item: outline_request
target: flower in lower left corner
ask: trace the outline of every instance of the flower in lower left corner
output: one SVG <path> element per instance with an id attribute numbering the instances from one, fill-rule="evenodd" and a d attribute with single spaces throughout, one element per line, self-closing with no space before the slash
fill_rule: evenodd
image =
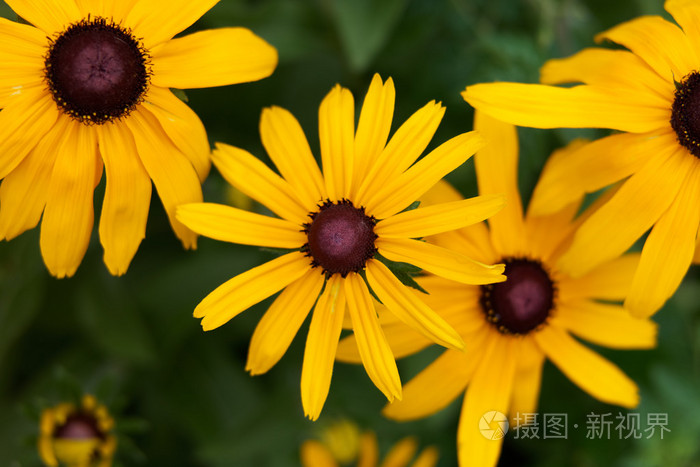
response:
<path id="1" fill-rule="evenodd" d="M 68 402 L 64 402 L 42 411 L 38 444 L 39 455 L 46 466 L 53 467 L 63 466 L 70 467 L 110 467 L 116 449 L 117 441 L 112 431 L 114 422 L 106 407 L 98 402 L 93 395 L 85 395 L 79 405 Z"/>

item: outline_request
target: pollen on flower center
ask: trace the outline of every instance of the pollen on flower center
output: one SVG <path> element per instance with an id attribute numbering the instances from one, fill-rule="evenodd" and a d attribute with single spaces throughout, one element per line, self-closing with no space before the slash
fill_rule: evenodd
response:
<path id="1" fill-rule="evenodd" d="M 81 413 L 76 413 L 68 416 L 64 424 L 57 427 L 54 433 L 54 437 L 60 439 L 71 439 L 75 440 L 80 439 L 84 439 L 103 438 L 104 436 L 98 428 L 96 420 L 91 416 Z"/>
<path id="2" fill-rule="evenodd" d="M 45 58 L 45 79 L 56 103 L 63 112 L 85 124 L 100 124 L 127 116 L 142 100 L 149 83 L 149 56 L 138 40 L 129 31 L 112 22 L 100 17 L 92 19 L 89 17 L 71 25 L 50 43 L 49 50 Z"/>
<path id="3" fill-rule="evenodd" d="M 481 294 L 480 303 L 488 321 L 504 334 L 525 334 L 535 329 L 546 321 L 553 307 L 555 288 L 549 275 L 538 261 L 518 258 L 504 258 L 506 282 L 481 286 Z"/>
<path id="4" fill-rule="evenodd" d="M 696 157 L 700 158 L 700 72 L 694 71 L 683 78 L 681 82 L 676 85 L 676 89 L 674 101 L 672 106 L 671 121 L 671 126 L 676 132 L 679 143 L 686 148 Z"/>
<path id="5" fill-rule="evenodd" d="M 373 257 L 377 250 L 374 244 L 377 237 L 373 230 L 376 223 L 375 219 L 366 215 L 363 207 L 357 209 L 349 200 L 342 200 L 336 203 L 329 200 L 319 206 L 319 212 L 310 213 L 311 222 L 304 224 L 304 231 L 308 237 L 308 242 L 301 248 L 312 260 L 312 267 L 321 266 L 326 275 L 340 274 L 344 277 L 351 272 L 358 272 L 363 269 L 367 260 Z"/>

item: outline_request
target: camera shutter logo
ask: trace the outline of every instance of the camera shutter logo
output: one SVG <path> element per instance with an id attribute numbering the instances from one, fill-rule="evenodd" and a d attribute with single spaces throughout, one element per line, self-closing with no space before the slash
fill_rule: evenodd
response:
<path id="1" fill-rule="evenodd" d="M 503 438 L 508 431 L 509 423 L 506 415 L 497 411 L 489 411 L 484 414 L 479 421 L 479 430 L 484 437 L 491 440 L 499 440 Z"/>

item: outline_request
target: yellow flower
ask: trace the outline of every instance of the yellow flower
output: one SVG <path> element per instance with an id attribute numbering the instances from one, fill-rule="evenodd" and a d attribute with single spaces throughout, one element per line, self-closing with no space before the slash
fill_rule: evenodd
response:
<path id="1" fill-rule="evenodd" d="M 464 256 L 415 239 L 482 221 L 503 207 L 503 196 L 493 195 L 405 211 L 412 203 L 448 173 L 463 163 L 482 145 L 482 138 L 473 132 L 456 136 L 415 162 L 428 145 L 444 113 L 444 107 L 432 101 L 410 117 L 387 142 L 393 115 L 395 92 L 391 78 L 385 83 L 375 74 L 363 105 L 356 133 L 353 95 L 338 85 L 324 98 L 318 114 L 323 175 L 319 169 L 300 125 L 290 112 L 274 106 L 263 111 L 260 124 L 262 142 L 284 179 L 246 151 L 219 143 L 213 155 L 214 164 L 230 183 L 281 217 L 275 218 L 216 204 L 189 204 L 178 208 L 177 219 L 196 232 L 215 239 L 243 244 L 295 250 L 237 276 L 210 293 L 195 309 L 194 316 L 201 319 L 204 330 L 217 328 L 251 306 L 283 289 L 258 325 L 251 342 L 246 368 L 253 374 L 264 373 L 281 358 L 312 307 L 316 303 L 308 334 L 301 378 L 302 403 L 307 417 L 317 419 L 328 393 L 337 342 L 347 312 L 358 340 L 365 369 L 376 386 L 391 400 L 401 397 L 401 385 L 394 358 L 385 340 L 372 301 L 368 285 L 395 316 L 440 345 L 461 349 L 464 343 L 457 333 L 422 302 L 377 258 L 377 253 L 391 261 L 404 262 L 465 283 L 480 284 L 503 280 L 503 265 L 487 266 Z"/>
<path id="2" fill-rule="evenodd" d="M 379 455 L 376 435 L 369 431 L 360 434 L 359 428 L 354 423 L 343 420 L 327 427 L 322 433 L 322 441 L 308 440 L 303 443 L 301 449 L 301 467 L 336 467 L 340 465 L 347 465 L 356 460 L 357 467 L 375 467 L 379 465 Z M 415 456 L 418 444 L 416 439 L 412 437 L 406 437 L 395 444 L 387 454 L 381 465 L 387 467 L 406 467 Z M 424 449 L 415 459 L 410 467 L 434 467 L 438 460 L 438 452 L 435 447 L 431 446 Z"/>
<path id="3" fill-rule="evenodd" d="M 515 128 L 476 111 L 475 127 L 489 143 L 474 156 L 480 194 L 506 193 L 506 207 L 487 222 L 428 238 L 429 242 L 456 250 L 486 262 L 505 262 L 507 280 L 503 283 L 480 286 L 468 286 L 432 275 L 417 280 L 430 294 L 421 297 L 458 331 L 466 344 L 465 352 L 447 350 L 404 387 L 403 400 L 387 406 L 383 414 L 395 420 L 409 420 L 426 416 L 442 409 L 465 391 L 458 433 L 458 453 L 461 466 L 496 466 L 502 440 L 492 440 L 481 435 L 479 421 L 484 414 L 494 410 L 505 414 L 536 413 L 543 361 L 547 358 L 578 386 L 601 401 L 632 408 L 638 404 L 637 387 L 620 369 L 574 339 L 571 333 L 599 345 L 620 349 L 649 348 L 655 346 L 656 328 L 652 321 L 632 318 L 620 305 L 611 303 L 626 297 L 639 258 L 635 253 L 612 259 L 577 279 L 568 273 L 572 263 L 559 260 L 579 226 L 598 206 L 594 205 L 575 220 L 581 199 L 548 216 L 523 215 L 517 184 L 518 143 Z M 399 323 L 386 322 L 386 336 L 397 357 L 412 354 L 431 343 Z M 339 343 L 338 360 L 359 362 L 354 340 L 351 336 Z M 456 200 L 462 197 L 446 183 L 429 194 L 426 202 Z M 578 143 L 551 156 L 555 158 L 565 157 Z"/>
<path id="4" fill-rule="evenodd" d="M 77 407 L 71 403 L 62 403 L 52 408 L 44 410 L 41 417 L 38 447 L 40 456 L 45 465 L 52 467 L 63 465 L 70 467 L 110 467 L 116 448 L 116 437 L 111 433 L 114 423 L 107 410 L 103 405 L 97 403 L 96 399 L 90 395 L 85 395 L 82 400 L 81 406 Z"/>
<path id="5" fill-rule="evenodd" d="M 188 27 L 214 5 L 217 0 L 131 0 L 47 0 L 41 1 L 7 0 L 8 5 L 29 24 L 16 23 L 0 17 L 0 58 L 3 68 L 0 84 L 0 176 L 0 239 L 11 239 L 37 225 L 43 213 L 40 242 L 43 259 L 50 273 L 58 277 L 73 276 L 85 253 L 94 223 L 93 191 L 105 170 L 106 186 L 99 227 L 106 265 L 113 275 L 125 273 L 144 235 L 153 181 L 175 232 L 187 249 L 196 247 L 196 235 L 174 219 L 177 204 L 202 200 L 200 184 L 210 168 L 210 147 L 201 121 L 190 109 L 171 92 L 168 88 L 195 88 L 225 85 L 260 79 L 270 75 L 278 61 L 275 49 L 243 27 L 203 31 L 173 40 L 173 36 Z"/>
<path id="6" fill-rule="evenodd" d="M 541 70 L 541 81 L 546 84 L 585 83 L 571 88 L 509 83 L 481 84 L 467 87 L 462 95 L 470 104 L 494 117 L 514 124 L 541 128 L 570 127 L 609 128 L 623 132 L 599 140 L 547 165 L 532 204 L 533 213 L 551 214 L 585 192 L 593 192 L 620 180 L 626 180 L 615 196 L 580 228 L 574 240 L 575 248 L 561 259 L 572 264 L 572 274 L 580 275 L 625 251 L 648 230 L 652 228 L 644 246 L 640 263 L 625 305 L 637 316 L 649 316 L 661 307 L 677 288 L 693 259 L 700 216 L 697 201 L 700 196 L 700 15 L 700 3 L 693 0 L 668 0 L 664 6 L 682 28 L 658 16 L 646 16 L 624 23 L 598 35 L 596 39 L 614 41 L 630 50 L 586 49 L 569 58 L 549 61 Z"/>

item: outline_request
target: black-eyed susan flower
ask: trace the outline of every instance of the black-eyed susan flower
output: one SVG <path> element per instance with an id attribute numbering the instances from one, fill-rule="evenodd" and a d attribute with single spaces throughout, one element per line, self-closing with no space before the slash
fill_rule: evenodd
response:
<path id="1" fill-rule="evenodd" d="M 580 204 L 580 199 L 549 216 L 523 215 L 517 184 L 518 143 L 515 128 L 476 111 L 475 129 L 484 135 L 488 143 L 475 157 L 480 195 L 506 192 L 506 208 L 488 220 L 488 227 L 483 223 L 427 238 L 429 243 L 446 247 L 486 262 L 505 262 L 506 282 L 476 286 L 465 285 L 433 275 L 416 279 L 430 294 L 420 296 L 458 331 L 466 344 L 465 353 L 448 349 L 404 387 L 403 399 L 387 406 L 383 414 L 397 420 L 410 420 L 430 415 L 443 408 L 464 392 L 464 398 L 458 432 L 458 454 L 461 466 L 487 467 L 496 465 L 503 437 L 485 437 L 479 428 L 482 416 L 493 411 L 511 415 L 536 412 L 543 363 L 546 357 L 585 392 L 607 403 L 634 408 L 638 403 L 637 386 L 619 368 L 579 342 L 573 335 L 603 346 L 621 349 L 651 348 L 655 345 L 656 325 L 647 319 L 633 319 L 618 302 L 626 297 L 639 258 L 637 254 L 630 254 L 609 260 L 581 277 L 575 278 L 568 273 L 570 262 L 559 260 L 580 225 L 599 206 L 595 205 L 575 219 Z M 394 325 L 387 319 L 385 326 L 387 339 L 397 356 L 407 355 L 426 347 L 430 342 L 395 320 Z M 454 202 L 462 197 L 445 182 L 426 196 L 425 202 Z M 338 360 L 359 362 L 354 336 L 340 342 Z M 564 157 L 575 148 L 567 147 L 551 157 Z"/>
<path id="2" fill-rule="evenodd" d="M 177 209 L 177 219 L 197 233 L 216 239 L 243 244 L 286 249 L 292 251 L 237 276 L 217 288 L 198 305 L 194 313 L 206 331 L 217 328 L 256 303 L 284 289 L 260 321 L 251 340 L 247 368 L 253 375 L 263 373 L 273 366 L 285 352 L 311 308 L 315 306 L 308 335 L 301 377 L 301 394 L 305 413 L 312 419 L 318 418 L 328 393 L 336 347 L 347 314 L 358 340 L 363 363 L 372 381 L 390 400 L 401 397 L 401 385 L 394 358 L 387 344 L 375 312 L 370 289 L 396 317 L 443 346 L 460 349 L 464 345 L 458 334 L 399 281 L 378 255 L 395 262 L 404 262 L 463 283 L 478 284 L 502 281 L 503 265 L 487 266 L 458 253 L 423 242 L 416 238 L 458 228 L 487 218 L 502 207 L 503 196 L 493 195 L 406 211 L 418 197 L 471 156 L 482 144 L 482 138 L 473 132 L 458 135 L 415 162 L 427 146 L 443 116 L 444 107 L 432 101 L 412 115 L 387 142 L 393 116 L 395 93 L 391 78 L 385 84 L 376 74 L 367 93 L 355 132 L 354 101 L 351 92 L 337 85 L 324 99 L 319 110 L 320 143 L 323 173 L 319 170 L 301 126 L 289 111 L 276 107 L 263 110 L 260 125 L 262 142 L 282 178 L 245 150 L 219 143 L 213 154 L 214 164 L 230 183 L 277 214 L 277 218 L 210 203 L 184 205 Z"/>
<path id="3" fill-rule="evenodd" d="M 397 442 L 386 455 L 380 464 L 379 459 L 379 451 L 376 436 L 372 431 L 361 432 L 357 425 L 347 420 L 341 420 L 330 425 L 323 430 L 320 435 L 320 440 L 312 439 L 305 441 L 302 445 L 300 454 L 302 467 L 337 467 L 341 465 L 356 465 L 360 467 L 375 467 L 380 465 L 387 467 L 432 467 L 436 465 L 439 457 L 437 449 L 433 446 L 427 447 L 417 456 L 418 441 L 413 437 L 406 437 Z"/>
<path id="4" fill-rule="evenodd" d="M 45 465 L 52 467 L 64 466 L 71 467 L 110 467 L 116 449 L 117 441 L 112 432 L 114 423 L 105 406 L 99 404 L 92 395 L 85 395 L 79 406 L 69 402 L 65 402 L 44 410 L 41 416 L 38 448 L 40 456 Z"/>
<path id="5" fill-rule="evenodd" d="M 174 218 L 177 204 L 202 200 L 200 183 L 207 175 L 210 165 L 210 148 L 200 119 L 168 88 L 195 88 L 225 85 L 260 79 L 269 75 L 277 64 L 276 50 L 245 28 L 230 28 L 202 31 L 173 40 L 173 36 L 186 28 L 216 4 L 217 0 L 168 2 L 107 0 L 48 0 L 40 2 L 9 0 L 8 4 L 28 25 L 0 18 L 0 60 L 3 68 L 0 80 L 0 176 L 0 238 L 8 240 L 37 225 L 43 213 L 40 242 L 43 259 L 53 276 L 73 276 L 88 246 L 94 220 L 93 191 L 105 170 L 106 186 L 99 227 L 105 262 L 112 275 L 124 274 L 144 235 L 153 182 L 176 234 L 186 248 L 194 248 L 197 237 Z"/>
<path id="6" fill-rule="evenodd" d="M 538 214 L 553 213 L 585 192 L 592 192 L 623 179 L 624 183 L 615 196 L 580 228 L 574 240 L 575 247 L 561 259 L 572 265 L 572 274 L 579 275 L 625 251 L 651 227 L 651 232 L 645 242 L 639 267 L 625 305 L 637 316 L 649 316 L 659 309 L 678 287 L 693 258 L 700 217 L 697 201 L 700 196 L 700 35 L 700 3 L 692 0 L 668 0 L 664 5 L 680 27 L 658 16 L 644 16 L 617 26 L 596 36 L 598 41 L 609 40 L 623 46 L 629 50 L 587 49 L 569 58 L 549 61 L 541 70 L 542 85 L 503 83 L 481 84 L 467 87 L 462 96 L 473 106 L 495 117 L 518 125 L 542 128 L 565 127 L 609 128 L 623 132 L 606 137 L 548 164 L 533 200 L 532 211 Z M 585 83 L 569 88 L 549 86 L 560 83 Z"/>

